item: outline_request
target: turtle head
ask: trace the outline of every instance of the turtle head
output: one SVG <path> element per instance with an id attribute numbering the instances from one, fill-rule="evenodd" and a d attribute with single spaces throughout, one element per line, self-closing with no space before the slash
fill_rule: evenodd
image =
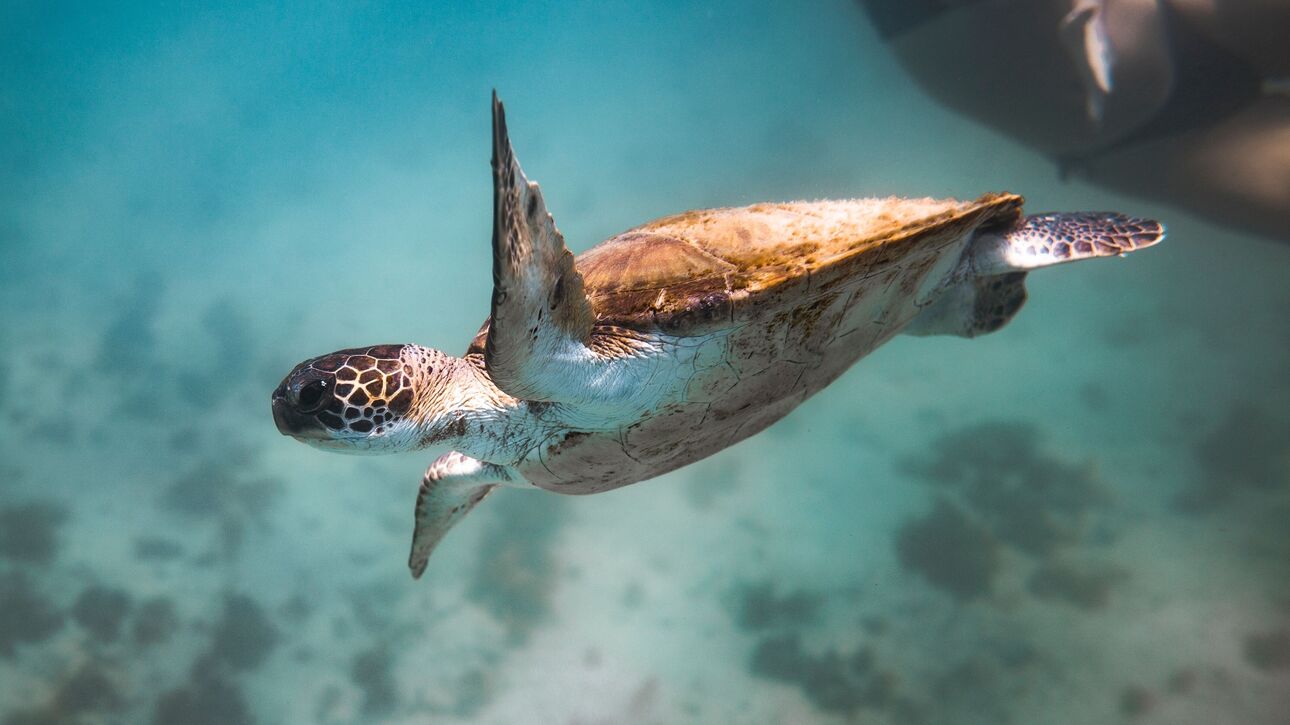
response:
<path id="1" fill-rule="evenodd" d="M 434 358 L 443 354 L 419 346 L 393 344 L 343 350 L 302 362 L 291 371 L 272 394 L 272 412 L 279 432 L 320 448 L 358 453 L 404 450 L 415 446 L 418 428 L 415 417 L 421 383 L 434 369 Z"/>

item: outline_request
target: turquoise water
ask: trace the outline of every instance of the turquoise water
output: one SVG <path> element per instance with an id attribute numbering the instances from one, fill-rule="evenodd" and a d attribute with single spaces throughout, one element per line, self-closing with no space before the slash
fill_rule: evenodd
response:
<path id="1" fill-rule="evenodd" d="M 280 6 L 90 10 L 33 4 L 6 8 L 0 28 L 0 342 L 0 723 L 181 723 L 522 722 L 1279 723 L 1290 709 L 1290 284 L 1290 247 L 1216 227 L 1186 213 L 1058 179 L 1050 163 L 940 108 L 912 86 L 853 3 L 605 3 L 478 9 Z M 277 434 L 268 394 L 296 361 L 343 347 L 409 341 L 461 352 L 487 313 L 490 288 L 489 90 L 506 100 L 512 141 L 575 252 L 647 219 L 686 209 L 774 200 L 896 194 L 969 197 L 1004 188 L 1027 195 L 1029 209 L 1114 209 L 1167 221 L 1169 241 L 1129 258 L 1036 271 L 1029 304 L 1009 327 L 983 339 L 896 338 L 774 428 L 708 460 L 644 484 L 586 498 L 501 490 L 451 533 L 418 583 L 404 569 L 423 455 L 352 458 L 316 451 Z"/>

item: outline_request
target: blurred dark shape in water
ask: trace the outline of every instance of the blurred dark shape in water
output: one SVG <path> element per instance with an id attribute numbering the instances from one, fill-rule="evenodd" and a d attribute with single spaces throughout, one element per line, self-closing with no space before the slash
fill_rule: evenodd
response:
<path id="1" fill-rule="evenodd" d="M 161 495 L 159 503 L 163 509 L 173 513 L 200 518 L 217 518 L 224 515 L 253 514 L 259 506 L 270 504 L 273 498 L 265 490 L 244 490 L 244 485 L 238 479 L 255 461 L 251 449 L 241 446 L 231 446 L 224 449 L 219 454 L 201 461 L 173 481 Z M 253 484 L 250 489 L 262 488 Z"/>
<path id="2" fill-rule="evenodd" d="M 1170 694 L 1187 694 L 1195 690 L 1199 679 L 1199 676 L 1195 669 L 1185 668 L 1176 671 L 1171 674 L 1167 684 L 1167 688 Z"/>
<path id="3" fill-rule="evenodd" d="M 1111 396 L 1106 387 L 1097 383 L 1089 382 L 1080 386 L 1079 395 L 1081 401 L 1091 412 L 1103 414 L 1110 408 Z"/>
<path id="4" fill-rule="evenodd" d="M 406 595 L 406 581 L 399 571 L 376 566 L 381 575 L 350 590 L 347 595 L 350 605 L 351 620 L 342 620 L 347 628 L 350 621 L 357 623 L 363 631 L 373 636 L 376 641 L 391 643 L 399 643 L 420 630 L 420 622 L 391 616 L 390 603 Z M 374 557 L 371 561 L 386 562 Z M 363 564 L 364 569 L 371 564 Z"/>
<path id="5" fill-rule="evenodd" d="M 282 606 L 281 611 L 284 616 L 289 620 L 296 623 L 302 623 L 311 618 L 315 610 L 315 604 L 309 598 L 298 592 L 293 592 Z"/>
<path id="6" fill-rule="evenodd" d="M 1083 610 L 1095 610 L 1104 608 L 1109 602 L 1111 592 L 1114 586 L 1128 578 L 1127 571 L 1115 566 L 1080 565 L 1060 560 L 1046 561 L 1035 570 L 1027 581 L 1027 589 L 1039 599 L 1065 601 Z"/>
<path id="7" fill-rule="evenodd" d="M 225 596 L 220 617 L 212 629 L 209 649 L 197 657 L 190 670 L 188 682 L 164 693 L 157 702 L 153 718 L 154 725 L 185 723 L 196 725 L 238 725 L 255 721 L 243 695 L 233 678 L 236 674 L 253 671 L 261 666 L 280 644 L 280 634 L 258 603 L 246 594 L 232 593 Z M 163 617 L 173 617 L 173 606 L 168 600 L 159 599 L 149 603 Z M 143 637 L 160 642 L 169 638 L 172 627 L 164 625 Z M 138 640 L 140 623 L 136 623 L 136 636 Z"/>
<path id="8" fill-rule="evenodd" d="M 200 369 L 192 369 L 179 373 L 177 381 L 179 399 L 195 407 L 207 409 L 233 397 L 240 392 L 248 393 L 256 386 L 248 385 L 247 372 L 253 369 L 257 351 L 250 319 L 236 303 L 229 298 L 220 298 L 211 304 L 200 316 L 200 325 L 213 344 L 209 361 L 204 361 Z"/>
<path id="9" fill-rule="evenodd" d="M 182 427 L 174 430 L 169 439 L 169 446 L 172 452 L 186 456 L 194 454 L 199 448 L 201 440 L 201 435 L 197 428 L 191 427 Z"/>
<path id="10" fill-rule="evenodd" d="M 1280 0 L 1257 0 L 1241 3 L 1201 3 L 1182 0 L 1023 0 L 940 2 L 933 0 L 859 0 L 912 79 L 941 103 L 1055 159 L 1061 175 L 1072 174 L 1128 194 L 1164 202 L 1238 228 L 1290 242 L 1290 103 L 1290 98 L 1275 89 L 1275 80 L 1290 76 L 1290 5 Z"/>
<path id="11" fill-rule="evenodd" d="M 866 615 L 861 620 L 861 624 L 866 633 L 874 637 L 879 637 L 887 633 L 889 627 L 889 623 L 884 617 L 877 615 Z"/>
<path id="12" fill-rule="evenodd" d="M 152 721 L 153 725 L 173 725 L 180 723 L 187 725 L 247 725 L 256 722 L 240 689 L 221 674 L 195 671 L 188 683 L 163 693 L 156 705 Z"/>
<path id="13" fill-rule="evenodd" d="M 280 643 L 280 634 L 261 606 L 252 598 L 244 594 L 237 593 L 226 596 L 222 616 L 213 630 L 211 648 L 206 656 L 213 662 L 221 664 L 238 671 L 253 670 L 262 665 Z"/>
<path id="14" fill-rule="evenodd" d="M 506 626 L 511 642 L 518 645 L 526 641 L 530 632 L 550 615 L 552 595 L 558 580 L 558 569 L 554 549 L 556 537 L 568 514 L 554 496 L 520 495 L 494 497 L 498 500 L 490 508 L 495 516 L 482 533 L 481 540 L 485 543 L 466 595 Z"/>
<path id="15" fill-rule="evenodd" d="M 153 597 L 142 602 L 136 610 L 132 627 L 132 636 L 135 643 L 142 647 L 150 647 L 167 643 L 179 627 L 179 620 L 173 600 L 165 597 Z"/>
<path id="16" fill-rule="evenodd" d="M 91 585 L 82 591 L 73 605 L 71 612 L 73 619 L 100 642 L 109 643 L 116 641 L 120 633 L 121 627 L 131 608 L 131 599 L 125 591 L 117 588 L 100 585 Z"/>
<path id="17" fill-rule="evenodd" d="M 1290 449 L 1285 445 L 1290 439 L 1290 417 L 1283 414 L 1275 416 L 1256 406 L 1243 402 L 1234 404 L 1220 423 L 1194 444 L 1193 451 L 1204 476 L 1181 494 L 1177 502 L 1184 511 L 1203 511 L 1247 492 L 1266 493 L 1290 489 Z"/>
<path id="18" fill-rule="evenodd" d="M 20 572 L 0 573 L 0 658 L 8 659 L 14 656 L 18 645 L 40 643 L 59 631 L 64 623 L 64 617 L 55 604 L 36 590 L 27 576 Z"/>
<path id="19" fill-rule="evenodd" d="M 181 545 L 169 539 L 160 537 L 143 537 L 135 540 L 134 547 L 134 557 L 139 560 L 164 562 L 176 559 L 183 555 L 184 550 Z"/>
<path id="20" fill-rule="evenodd" d="M 822 598 L 816 593 L 799 590 L 778 596 L 772 582 L 765 581 L 741 586 L 737 590 L 738 604 L 736 622 L 744 631 L 755 631 L 773 627 L 805 624 L 815 620 Z"/>
<path id="21" fill-rule="evenodd" d="M 1003 638 L 988 640 L 985 644 L 984 650 L 1003 667 L 1010 669 L 1018 669 L 1030 666 L 1040 662 L 1042 658 L 1041 654 L 1032 642 L 1013 633 Z"/>
<path id="22" fill-rule="evenodd" d="M 622 714 L 621 721 L 626 722 L 642 722 L 648 719 L 654 706 L 658 699 L 660 687 L 659 680 L 655 677 L 649 677 L 633 692 L 626 705 Z"/>
<path id="23" fill-rule="evenodd" d="M 1018 722 L 1017 718 L 1009 709 L 1016 698 L 1016 690 L 1024 687 L 1015 672 L 1004 671 L 996 661 L 985 656 L 973 655 L 936 675 L 930 685 L 932 716 L 930 722 L 978 723 L 989 724 Z"/>
<path id="24" fill-rule="evenodd" d="M 95 362 L 97 370 L 130 383 L 121 387 L 120 400 L 114 412 L 145 421 L 173 420 L 172 406 L 181 403 L 207 410 L 240 394 L 250 395 L 259 389 L 246 375 L 253 368 L 257 353 L 251 322 L 246 313 L 230 298 L 220 298 L 209 305 L 199 318 L 199 329 L 206 334 L 210 346 L 205 348 L 197 334 L 187 344 L 201 353 L 198 360 L 185 360 L 178 370 L 164 364 L 157 345 L 155 326 L 162 309 L 165 285 L 161 275 L 153 270 L 140 274 L 104 331 Z"/>
<path id="25" fill-rule="evenodd" d="M 136 387 L 132 388 L 122 388 L 120 399 L 110 415 L 114 416 L 127 416 L 135 421 L 156 423 L 173 419 L 169 411 L 171 401 L 159 395 L 159 390 L 142 387 Z"/>
<path id="26" fill-rule="evenodd" d="M 1087 525 L 1087 519 L 1092 510 L 1109 502 L 1109 496 L 1098 481 L 1092 466 L 1070 463 L 1047 454 L 1039 447 L 1039 432 L 1034 426 L 1018 422 L 989 422 L 966 427 L 938 438 L 933 456 L 908 461 L 908 468 L 954 493 L 988 524 L 994 535 L 1004 542 L 1032 555 L 1048 555 L 1059 547 L 1079 541 Z"/>
<path id="27" fill-rule="evenodd" d="M 448 713 L 458 718 L 470 718 L 484 708 L 492 699 L 494 692 L 491 680 L 485 672 L 478 668 L 471 668 L 465 672 L 458 678 L 453 690 L 455 698 L 447 709 Z"/>
<path id="28" fill-rule="evenodd" d="M 124 377 L 137 377 L 144 371 L 155 371 L 157 364 L 154 329 L 165 287 L 161 274 L 151 270 L 140 273 L 136 278 L 127 297 L 121 304 L 114 306 L 116 313 L 104 330 L 96 360 L 96 367 L 102 371 Z"/>
<path id="29" fill-rule="evenodd" d="M 798 634 L 785 634 L 764 638 L 755 648 L 748 668 L 756 676 L 797 685 L 815 706 L 826 712 L 848 714 L 861 708 L 887 709 L 899 701 L 897 677 L 889 671 L 879 669 L 872 651 L 862 648 L 847 656 L 833 649 L 815 656 L 803 650 Z"/>
<path id="30" fill-rule="evenodd" d="M 225 446 L 223 455 L 209 458 L 174 479 L 160 495 L 158 501 L 162 509 L 182 516 L 213 521 L 218 524 L 224 559 L 237 557 L 243 543 L 247 524 L 253 524 L 263 531 L 269 530 L 272 510 L 282 496 L 284 486 L 279 479 L 257 475 L 254 465 L 255 457 L 250 449 L 239 446 Z"/>
<path id="31" fill-rule="evenodd" d="M 59 688 L 54 700 L 59 712 L 78 715 L 87 712 L 101 712 L 105 710 L 118 710 L 126 702 L 104 669 L 93 663 L 87 663 L 76 669 L 76 673 Z"/>
<path id="32" fill-rule="evenodd" d="M 934 454 L 907 461 L 906 467 L 939 487 L 942 494 L 930 515 L 905 523 L 896 540 L 902 566 L 964 601 L 988 595 L 1002 564 L 1002 546 L 1039 559 L 1026 584 L 1030 593 L 1041 600 L 1066 602 L 1086 611 L 1106 607 L 1114 585 L 1128 578 L 1126 570 L 1111 564 L 1079 563 L 1060 553 L 1085 543 L 1090 515 L 1111 500 L 1098 480 L 1091 465 L 1078 465 L 1049 455 L 1040 448 L 1037 428 L 1020 422 L 989 422 L 969 426 L 942 436 L 934 444 Z"/>
<path id="33" fill-rule="evenodd" d="M 350 679 L 363 693 L 361 712 L 367 718 L 381 717 L 391 713 L 398 707 L 398 696 L 397 687 L 392 675 L 393 657 L 387 645 L 382 642 L 355 655 L 350 670 Z"/>
<path id="34" fill-rule="evenodd" d="M 333 684 L 327 686 L 321 691 L 314 704 L 314 722 L 332 722 L 337 718 L 336 709 L 342 704 L 343 692 L 339 686 Z"/>
<path id="35" fill-rule="evenodd" d="M 162 274 L 151 268 L 138 273 L 124 298 L 105 308 L 114 311 L 114 315 L 105 325 L 91 370 L 70 371 L 67 389 L 76 389 L 88 375 L 113 380 L 112 390 L 116 399 L 107 417 L 127 417 L 138 423 L 160 425 L 174 419 L 173 398 L 166 395 L 173 372 L 164 350 L 157 348 L 156 323 L 161 314 L 166 285 Z M 47 427 L 46 435 L 61 435 L 69 439 L 78 431 L 70 421 L 65 425 Z"/>
<path id="36" fill-rule="evenodd" d="M 994 579 L 1002 567 L 1001 548 L 998 541 L 988 528 L 973 519 L 959 506 L 945 499 L 939 499 L 927 515 L 907 522 L 898 531 L 896 541 L 898 558 L 903 568 L 921 575 L 932 585 L 963 601 L 989 596 L 992 592 Z"/>
<path id="37" fill-rule="evenodd" d="M 1142 717 L 1150 712 L 1158 703 L 1159 698 L 1154 692 L 1140 685 L 1130 685 L 1124 689 L 1120 697 L 1120 712 L 1127 717 L 1132 718 Z"/>
<path id="38" fill-rule="evenodd" d="M 38 708 L 14 712 L 5 716 L 4 725 L 60 725 L 68 723 L 102 722 L 106 714 L 123 709 L 127 703 L 107 665 L 101 661 L 91 660 L 84 663 L 71 673 L 69 677 L 58 684 L 49 702 Z M 96 714 L 98 718 L 88 718 Z"/>
<path id="39" fill-rule="evenodd" d="M 1259 634 L 1253 634 L 1246 637 L 1244 643 L 1244 654 L 1247 662 L 1260 670 L 1269 671 L 1290 670 L 1290 629 L 1283 628 Z"/>
<path id="40" fill-rule="evenodd" d="M 254 338 L 250 331 L 250 320 L 231 298 L 222 297 L 211 304 L 201 316 L 201 326 L 212 337 L 216 344 L 216 353 L 214 362 L 228 380 L 244 373 L 255 351 Z"/>
<path id="41" fill-rule="evenodd" d="M 645 599 L 645 593 L 643 588 L 638 581 L 632 581 L 625 586 L 621 599 L 623 607 L 629 609 L 636 609 L 640 607 Z"/>
<path id="42" fill-rule="evenodd" d="M 55 706 L 58 711 L 70 715 L 117 710 L 125 706 L 125 700 L 105 668 L 100 663 L 88 662 L 76 670 L 71 678 L 63 682 L 55 696 Z"/>
<path id="43" fill-rule="evenodd" d="M 33 501 L 0 508 L 0 556 L 16 562 L 40 565 L 51 564 L 57 557 L 59 546 L 58 530 L 68 517 L 68 509 L 61 504 L 51 501 Z"/>

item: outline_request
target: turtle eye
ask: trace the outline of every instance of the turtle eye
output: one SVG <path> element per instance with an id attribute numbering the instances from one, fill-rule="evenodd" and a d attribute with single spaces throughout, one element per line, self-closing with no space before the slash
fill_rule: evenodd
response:
<path id="1" fill-rule="evenodd" d="M 302 413 L 313 413 L 321 409 L 326 400 L 328 388 L 327 381 L 323 379 L 316 379 L 301 386 L 297 395 L 297 410 Z"/>

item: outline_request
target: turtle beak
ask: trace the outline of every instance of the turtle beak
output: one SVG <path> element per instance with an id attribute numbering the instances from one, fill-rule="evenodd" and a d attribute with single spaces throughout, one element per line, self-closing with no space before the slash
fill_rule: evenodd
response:
<path id="1" fill-rule="evenodd" d="M 311 416 L 302 415 L 295 410 L 288 399 L 285 380 L 273 393 L 271 402 L 274 422 L 281 434 L 299 439 L 311 439 L 327 437 L 320 424 Z"/>

